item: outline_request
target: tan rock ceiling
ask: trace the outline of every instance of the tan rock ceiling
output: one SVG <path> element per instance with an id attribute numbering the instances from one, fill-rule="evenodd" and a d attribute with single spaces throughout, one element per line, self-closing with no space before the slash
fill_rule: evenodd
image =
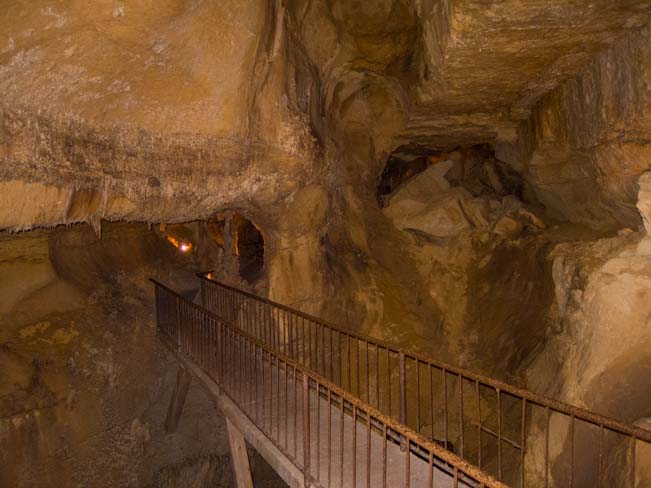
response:
<path id="1" fill-rule="evenodd" d="M 157 132 L 182 132 L 244 135 L 247 113 L 247 103 L 257 48 L 262 42 L 267 6 L 262 0 L 198 1 L 79 1 L 29 0 L 9 2 L 0 15 L 0 90 L 4 104 L 68 113 L 99 124 L 130 124 Z M 413 105 L 407 133 L 430 131 L 433 138 L 467 125 L 469 137 L 492 125 L 508 126 L 527 115 L 533 103 L 561 80 L 572 76 L 594 53 L 605 48 L 626 30 L 645 25 L 651 5 L 648 1 L 620 1 L 550 0 L 485 2 L 474 0 L 439 1 L 377 0 L 364 2 L 314 0 L 287 2 L 288 15 L 306 51 L 326 82 L 359 71 L 371 71 L 400 80 Z"/>
<path id="2" fill-rule="evenodd" d="M 281 179 L 293 175 L 293 184 L 315 178 L 316 149 L 332 146 L 353 162 L 346 171 L 358 172 L 367 183 L 378 176 L 380 162 L 392 148 L 408 145 L 442 149 L 462 145 L 518 140 L 535 104 L 562 82 L 574 77 L 600 53 L 648 22 L 651 1 L 613 0 L 368 0 L 226 0 L 217 2 L 196 0 L 77 0 L 4 0 L 0 13 L 0 116 L 4 128 L 0 136 L 0 181 L 35 181 L 56 186 L 112 188 L 135 208 L 157 190 L 164 199 L 185 192 L 184 198 L 210 201 L 201 211 L 176 215 L 177 219 L 202 216 L 216 205 L 207 187 L 198 192 L 170 177 L 186 173 L 192 181 L 206 181 L 203 175 L 231 174 L 228 187 L 239 188 L 217 200 L 244 200 L 244 167 L 250 174 L 261 159 L 290 162 L 283 177 L 260 165 L 268 189 L 282 186 Z M 111 218 L 169 218 L 168 213 L 146 209 L 113 214 Z M 156 174 L 144 174 L 154 160 L 164 160 Z M 161 185 L 151 190 L 146 178 L 156 176 Z M 0 218 L 0 227 L 15 227 L 15 221 Z M 56 200 L 41 205 L 69 205 Z M 58 217 L 37 223 L 59 222 Z M 219 147 L 229 148 L 222 158 Z M 195 151 L 202 156 L 183 157 Z M 63 207 L 56 215 L 67 215 Z"/>

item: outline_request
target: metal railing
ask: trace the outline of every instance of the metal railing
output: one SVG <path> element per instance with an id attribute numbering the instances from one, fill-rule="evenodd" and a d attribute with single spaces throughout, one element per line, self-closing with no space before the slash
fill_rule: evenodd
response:
<path id="1" fill-rule="evenodd" d="M 176 352 L 199 366 L 284 455 L 303 472 L 305 486 L 407 486 L 485 487 L 502 488 L 506 486 L 459 457 L 386 415 L 362 400 L 241 328 L 233 325 L 232 321 L 190 301 L 153 279 L 155 286 L 156 316 L 159 335 Z M 252 317 L 248 324 L 250 329 L 262 332 L 263 324 L 261 316 Z"/>
<path id="2" fill-rule="evenodd" d="M 639 487 L 641 468 L 651 469 L 651 432 L 534 393 L 421 355 L 360 334 L 283 305 L 218 282 L 205 273 L 200 275 L 203 303 L 205 307 L 268 347 L 280 352 L 301 367 L 312 370 L 342 390 L 357 397 L 381 413 L 449 450 L 510 486 L 519 487 L 538 486 L 601 487 Z"/>

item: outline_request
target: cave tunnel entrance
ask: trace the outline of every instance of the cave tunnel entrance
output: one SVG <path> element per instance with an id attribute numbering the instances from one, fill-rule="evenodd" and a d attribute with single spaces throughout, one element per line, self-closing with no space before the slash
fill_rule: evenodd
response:
<path id="1" fill-rule="evenodd" d="M 249 283 L 253 283 L 261 277 L 264 266 L 264 239 L 262 234 L 252 221 L 238 213 L 235 213 L 232 218 L 232 226 L 234 249 L 235 254 L 238 258 L 239 264 L 238 268 L 240 276 Z"/>
<path id="2" fill-rule="evenodd" d="M 240 213 L 236 212 L 231 215 L 218 215 L 208 220 L 208 230 L 213 242 L 223 249 L 236 257 L 238 272 L 241 278 L 252 284 L 261 278 L 264 267 L 265 243 L 262 233 L 252 221 Z"/>
<path id="3" fill-rule="evenodd" d="M 442 176 L 450 187 L 461 186 L 476 196 L 491 193 L 502 196 L 512 194 L 521 199 L 523 189 L 520 175 L 495 157 L 494 149 L 489 144 L 480 144 L 467 147 L 460 147 L 444 151 L 418 146 L 401 146 L 391 153 L 380 177 L 377 189 L 377 201 L 381 208 L 386 207 L 391 196 L 406 182 L 433 166 L 440 166 Z"/>
<path id="4" fill-rule="evenodd" d="M 240 277 L 248 283 L 253 284 L 261 278 L 264 267 L 264 238 L 261 231 L 251 220 L 240 213 L 236 212 L 231 215 L 217 215 L 208 220 L 208 230 L 213 242 L 223 249 L 228 249 L 227 255 L 234 255 L 237 260 L 237 269 Z"/>
<path id="5" fill-rule="evenodd" d="M 393 193 L 403 182 L 420 173 L 431 165 L 429 156 L 425 155 L 416 155 L 395 151 L 389 157 L 385 167 L 381 175 L 377 190 L 377 199 L 382 208 L 384 205 L 385 197 Z"/>

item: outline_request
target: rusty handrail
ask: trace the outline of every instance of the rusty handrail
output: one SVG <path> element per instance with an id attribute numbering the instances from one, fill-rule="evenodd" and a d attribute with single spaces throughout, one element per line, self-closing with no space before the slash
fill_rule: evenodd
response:
<path id="1" fill-rule="evenodd" d="M 464 424 L 465 414 L 463 400 L 464 383 L 475 383 L 477 408 L 481 409 L 480 385 L 492 389 L 496 397 L 498 413 L 497 428 L 491 429 L 482 424 L 480 409 L 474 425 L 479 433 L 478 463 L 481 468 L 481 437 L 482 433 L 498 438 L 499 477 L 502 478 L 501 461 L 502 441 L 519 450 L 521 459 L 521 475 L 520 486 L 525 486 L 525 473 L 524 460 L 526 439 L 525 430 L 527 407 L 534 406 L 545 409 L 546 429 L 545 465 L 549 465 L 549 426 L 550 412 L 556 412 L 569 418 L 570 454 L 573 460 L 574 424 L 580 421 L 600 428 L 599 455 L 599 478 L 602 476 L 603 437 L 604 429 L 627 437 L 630 441 L 631 450 L 634 460 L 636 439 L 651 444 L 651 431 L 622 422 L 590 411 L 586 409 L 555 400 L 515 386 L 425 356 L 410 349 L 397 347 L 384 341 L 360 334 L 348 328 L 333 324 L 314 316 L 212 279 L 201 272 L 202 290 L 205 298 L 205 285 L 221 288 L 239 296 L 282 311 L 312 323 L 316 330 L 316 342 L 318 347 L 320 328 L 328 328 L 331 341 L 333 331 L 364 343 L 366 348 L 366 371 L 368 375 L 369 345 L 375 348 L 376 362 L 380 350 L 386 351 L 387 365 L 391 363 L 390 354 L 400 359 L 400 376 L 403 377 L 404 361 L 411 361 L 412 371 L 416 367 L 415 381 L 419 383 L 416 398 L 417 417 L 416 430 L 420 428 L 421 404 L 425 401 L 433 401 L 433 392 L 424 401 L 420 391 L 421 365 L 430 368 L 430 389 L 432 384 L 431 373 L 432 367 L 442 373 L 445 384 L 450 376 L 457 381 L 460 397 L 460 445 L 462 458 L 464 446 L 464 432 L 468 429 Z M 521 430 L 519 442 L 509 439 L 501 430 L 502 412 L 499 401 L 504 394 L 521 400 Z M 445 393 L 444 419 L 445 425 L 445 445 L 448 446 L 448 393 Z M 378 393 L 378 399 L 374 406 L 380 408 L 380 379 L 376 378 L 375 387 Z M 359 363 L 361 354 L 358 342 L 356 353 L 357 375 L 362 367 Z M 406 408 L 401 404 L 399 421 L 405 422 Z M 389 411 L 391 416 L 391 381 L 389 377 L 388 395 Z M 406 396 L 413 400 L 412 396 L 400 391 L 400 401 L 406 403 Z M 321 347 L 325 348 L 325 329 L 321 329 Z M 371 378 L 364 380 L 370 396 Z M 347 350 L 349 365 L 352 360 L 349 341 Z M 312 354 L 312 337 L 308 336 L 310 352 Z M 434 406 L 430 406 L 431 415 L 434 422 Z M 348 386 L 352 389 L 353 382 L 348 377 Z M 358 377 L 357 382 L 358 394 L 361 383 Z M 339 377 L 340 387 L 345 382 Z M 293 326 L 290 318 L 290 335 Z M 545 478 L 549 475 L 546 467 Z M 399 385 L 404 386 L 404 378 Z M 320 362 L 317 356 L 317 369 Z"/>
<path id="2" fill-rule="evenodd" d="M 558 412 L 579 417 L 596 425 L 602 425 L 623 434 L 628 435 L 647 442 L 651 442 L 651 431 L 634 426 L 600 414 L 595 413 L 587 409 L 562 402 L 501 381 L 493 378 L 482 375 L 461 367 L 454 366 L 426 356 L 408 348 L 399 347 L 379 339 L 359 333 L 346 326 L 336 325 L 325 320 L 263 297 L 261 297 L 205 276 L 206 273 L 197 273 L 197 277 L 243 295 L 247 297 L 282 309 L 335 330 L 338 330 L 360 340 L 386 348 L 398 354 L 402 353 L 407 357 L 427 363 L 453 374 L 463 376 L 499 390 L 528 400 L 529 402 L 548 407 Z"/>
<path id="3" fill-rule="evenodd" d="M 310 470 L 309 412 L 305 406 L 311 388 L 316 392 L 317 398 L 328 397 L 328 407 L 332 410 L 332 404 L 341 405 L 341 413 L 353 411 L 353 425 L 356 426 L 360 418 L 367 420 L 369 436 L 371 431 L 380 432 L 387 436 L 389 431 L 410 445 L 407 456 L 416 448 L 429 454 L 429 470 L 440 469 L 451 471 L 455 485 L 464 483 L 468 486 L 492 488 L 509 488 L 506 484 L 495 479 L 470 463 L 381 412 L 295 360 L 272 348 L 262 341 L 209 310 L 192 302 L 157 280 L 149 279 L 155 284 L 157 328 L 167 341 L 178 347 L 180 353 L 189 356 L 242 409 L 242 386 L 226 376 L 226 348 L 235 348 L 238 341 L 238 354 L 231 354 L 229 358 L 235 367 L 241 366 L 244 360 L 244 370 L 233 374 L 246 376 L 247 355 L 250 360 L 252 349 L 256 363 L 259 350 L 261 362 L 267 361 L 272 375 L 275 363 L 279 379 L 281 369 L 287 380 L 290 369 L 293 374 L 294 389 L 300 377 L 303 381 L 303 415 L 305 440 L 304 459 L 302 463 L 298 457 L 295 438 L 294 453 L 278 439 L 273 437 L 273 415 L 270 431 L 260 430 L 306 475 L 306 485 L 318 483 L 319 469 L 316 479 Z M 250 411 L 242 411 L 253 422 L 260 427 L 258 418 L 254 418 Z M 193 312 L 185 314 L 183 306 Z M 409 462 L 407 462 L 407 479 L 409 479 Z M 442 464 L 434 464 L 434 457 Z M 367 465 L 371 455 L 367 452 Z M 258 404 L 254 408 L 257 417 Z M 353 453 L 356 445 L 356 440 L 353 444 Z M 255 392 L 258 385 L 256 376 Z M 386 484 L 386 464 L 384 474 Z M 217 359 L 217 353 L 223 354 Z"/>

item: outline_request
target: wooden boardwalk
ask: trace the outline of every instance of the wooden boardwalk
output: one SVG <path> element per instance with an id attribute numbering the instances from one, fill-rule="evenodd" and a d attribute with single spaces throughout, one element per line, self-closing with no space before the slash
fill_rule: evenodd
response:
<path id="1" fill-rule="evenodd" d="M 341 399 L 310 387 L 308 396 L 309 418 L 309 460 L 310 486 L 351 488 L 356 487 L 431 487 L 450 488 L 479 486 L 475 483 L 459 481 L 455 484 L 450 466 L 422 456 L 412 447 L 408 456 L 406 448 L 401 448 L 399 437 L 387 433 L 362 411 L 344 401 L 343 412 Z M 178 351 L 171 342 L 165 341 L 189 374 L 211 394 L 227 417 L 240 431 L 249 444 L 253 445 L 268 462 L 290 486 L 305 486 L 305 474 L 291 459 L 305 460 L 304 441 L 306 434 L 303 416 L 304 388 L 300 378 L 294 379 L 293 373 L 280 367 L 277 375 L 276 365 L 258 357 L 256 364 L 257 375 L 233 375 L 229 387 L 237 396 L 246 399 L 236 401 L 188 356 Z M 265 381 L 274 377 L 273 383 Z"/>

